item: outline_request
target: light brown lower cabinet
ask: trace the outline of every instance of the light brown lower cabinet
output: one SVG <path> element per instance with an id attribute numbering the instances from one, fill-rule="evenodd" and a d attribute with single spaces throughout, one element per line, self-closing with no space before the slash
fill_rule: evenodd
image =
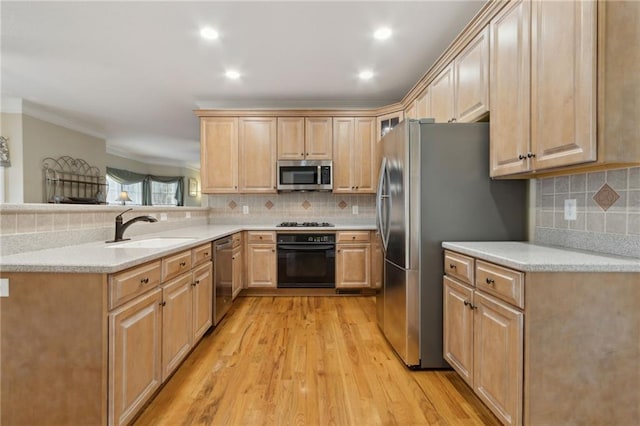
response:
<path id="1" fill-rule="evenodd" d="M 173 278 L 152 287 L 140 296 L 109 313 L 109 408 L 108 423 L 118 425 L 128 424 L 164 381 L 168 379 L 212 324 L 212 265 L 209 255 L 200 257 L 199 264 L 192 269 L 176 277 L 167 266 L 179 258 L 191 258 L 192 251 L 188 250 L 162 259 L 162 268 L 166 275 Z M 135 277 L 144 287 L 148 276 L 135 273 L 138 269 L 153 277 L 153 271 L 145 264 L 114 275 L 111 282 L 118 284 L 125 282 L 117 277 Z M 160 268 L 159 262 L 153 262 L 154 267 Z"/>
<path id="2" fill-rule="evenodd" d="M 234 247 L 232 251 L 232 299 L 235 299 L 240 292 L 244 286 L 244 261 L 243 248 L 241 242 L 239 245 Z"/>
<path id="3" fill-rule="evenodd" d="M 381 289 L 383 280 L 384 268 L 384 257 L 381 236 L 377 231 L 372 233 L 372 237 L 371 264 L 371 287 L 377 289 Z"/>
<path id="4" fill-rule="evenodd" d="M 582 424 L 640 424 L 640 371 L 638 367 L 640 315 L 636 305 L 640 297 L 640 272 L 572 272 L 520 271 L 455 252 L 446 249 L 444 258 L 443 299 L 443 356 L 503 424 L 512 425 Z"/>
<path id="5" fill-rule="evenodd" d="M 355 288 L 367 288 L 371 286 L 371 247 L 369 231 L 341 231 L 336 234 L 336 289 Z"/>
<path id="6" fill-rule="evenodd" d="M 248 231 L 246 234 L 247 248 L 246 255 L 246 288 L 277 288 L 277 264 L 276 241 L 276 233 L 272 231 Z"/>

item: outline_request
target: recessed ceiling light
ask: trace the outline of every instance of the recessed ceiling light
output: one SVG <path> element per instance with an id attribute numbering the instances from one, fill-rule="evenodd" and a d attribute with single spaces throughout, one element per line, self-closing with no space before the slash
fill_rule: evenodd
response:
<path id="1" fill-rule="evenodd" d="M 385 40 L 389 38 L 391 36 L 392 32 L 390 28 L 386 27 L 384 27 L 377 29 L 374 33 L 374 37 L 379 40 Z"/>
<path id="2" fill-rule="evenodd" d="M 364 70 L 359 73 L 359 78 L 362 80 L 368 80 L 372 78 L 373 76 L 373 72 L 369 70 Z"/>
<path id="3" fill-rule="evenodd" d="M 225 74 L 227 78 L 235 80 L 240 78 L 240 74 L 238 71 L 232 70 L 227 70 Z"/>
<path id="4" fill-rule="evenodd" d="M 217 31 L 212 28 L 208 27 L 205 27 L 200 30 L 200 34 L 202 38 L 209 40 L 213 40 L 217 39 L 219 35 Z"/>

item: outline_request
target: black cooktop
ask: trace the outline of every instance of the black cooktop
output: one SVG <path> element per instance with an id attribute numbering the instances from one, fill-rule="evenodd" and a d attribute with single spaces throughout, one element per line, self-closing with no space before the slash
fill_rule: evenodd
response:
<path id="1" fill-rule="evenodd" d="M 335 225 L 330 223 L 324 222 L 283 222 L 279 224 L 278 223 L 277 227 L 334 227 Z"/>

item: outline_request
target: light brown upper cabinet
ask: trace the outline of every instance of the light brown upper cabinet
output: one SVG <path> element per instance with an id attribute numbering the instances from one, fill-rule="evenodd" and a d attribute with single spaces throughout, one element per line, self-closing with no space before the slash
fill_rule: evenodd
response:
<path id="1" fill-rule="evenodd" d="M 605 54 L 607 44 L 622 37 L 633 41 L 618 28 L 628 25 L 611 19 L 615 14 L 604 13 L 605 9 L 617 12 L 622 8 L 630 7 L 635 10 L 636 22 L 640 15 L 638 5 L 611 4 L 607 2 L 589 2 L 576 0 L 559 2 L 533 1 L 513 1 L 491 21 L 491 176 L 505 176 L 519 173 L 553 169 L 593 162 L 624 162 L 620 148 L 635 156 L 637 162 L 640 151 L 637 147 L 629 149 L 633 144 L 623 140 L 624 131 L 614 138 L 598 141 L 596 126 L 599 113 L 604 121 L 614 113 L 617 121 L 624 118 L 629 111 L 614 105 L 607 111 L 603 107 L 598 113 L 598 97 L 606 101 L 606 96 L 598 96 L 598 57 L 598 45 Z M 610 66 L 603 61 L 600 66 L 602 74 L 600 87 L 606 90 L 608 85 L 620 94 L 620 82 L 609 81 L 605 71 Z M 628 49 L 618 49 L 616 54 L 626 56 Z M 639 36 L 635 34 L 635 44 L 640 43 Z M 602 21 L 598 24 L 599 15 Z"/>
<path id="2" fill-rule="evenodd" d="M 277 120 L 278 124 L 277 145 L 277 156 L 278 160 L 332 160 L 332 117 L 279 117 Z"/>
<path id="3" fill-rule="evenodd" d="M 271 193 L 276 192 L 276 134 L 277 122 L 276 118 L 262 117 L 247 117 L 239 119 L 239 191 L 245 193 Z"/>
<path id="4" fill-rule="evenodd" d="M 334 168 L 334 180 L 333 193 L 375 193 L 377 169 L 375 145 L 376 132 L 375 127 L 376 119 L 372 117 L 334 117 L 333 122 L 333 136 L 334 146 L 333 150 Z"/>
<path id="5" fill-rule="evenodd" d="M 432 82 L 429 86 L 429 90 L 431 94 L 431 113 L 436 123 L 442 123 L 451 122 L 455 120 L 454 97 L 454 69 L 452 63 L 445 68 Z"/>
<path id="6" fill-rule="evenodd" d="M 429 88 L 426 88 L 417 98 L 415 102 L 416 114 L 416 118 L 428 118 L 432 116 L 431 107 L 431 98 Z"/>
<path id="7" fill-rule="evenodd" d="M 411 105 L 404 111 L 404 116 L 409 119 L 414 119 L 418 118 L 417 114 L 417 110 L 416 103 L 415 101 L 411 103 Z"/>
<path id="8" fill-rule="evenodd" d="M 489 28 L 487 27 L 482 31 L 459 53 L 454 62 L 454 99 L 455 121 L 464 122 L 472 122 L 486 114 L 489 110 Z"/>
<path id="9" fill-rule="evenodd" d="M 201 117 L 201 169 L 202 193 L 233 193 L 238 191 L 238 117 Z"/>
<path id="10" fill-rule="evenodd" d="M 276 132 L 276 119 L 267 117 L 201 117 L 201 161 L 202 193 L 252 193 L 275 192 Z"/>
<path id="11" fill-rule="evenodd" d="M 430 96 L 430 111 L 424 111 L 424 106 L 422 112 L 429 112 L 436 122 L 473 122 L 487 113 L 489 109 L 489 31 L 487 27 L 480 32 L 432 82 L 429 86 L 426 96 Z"/>
<path id="12" fill-rule="evenodd" d="M 513 0 L 491 20 L 490 29 L 491 176 L 528 177 L 603 168 L 624 167 L 640 164 L 640 119 L 640 79 L 640 49 L 630 47 L 640 46 L 640 32 L 626 29 L 640 27 L 640 2 L 566 0 L 559 2 Z"/>

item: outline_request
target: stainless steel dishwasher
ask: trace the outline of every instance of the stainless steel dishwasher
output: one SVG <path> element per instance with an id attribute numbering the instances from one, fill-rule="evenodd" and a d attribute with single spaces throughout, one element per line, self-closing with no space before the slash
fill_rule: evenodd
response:
<path id="1" fill-rule="evenodd" d="M 213 309 L 214 315 L 214 325 L 217 325 L 230 308 L 232 303 L 232 285 L 233 269 L 232 252 L 233 240 L 231 235 L 214 241 L 214 304 Z"/>

